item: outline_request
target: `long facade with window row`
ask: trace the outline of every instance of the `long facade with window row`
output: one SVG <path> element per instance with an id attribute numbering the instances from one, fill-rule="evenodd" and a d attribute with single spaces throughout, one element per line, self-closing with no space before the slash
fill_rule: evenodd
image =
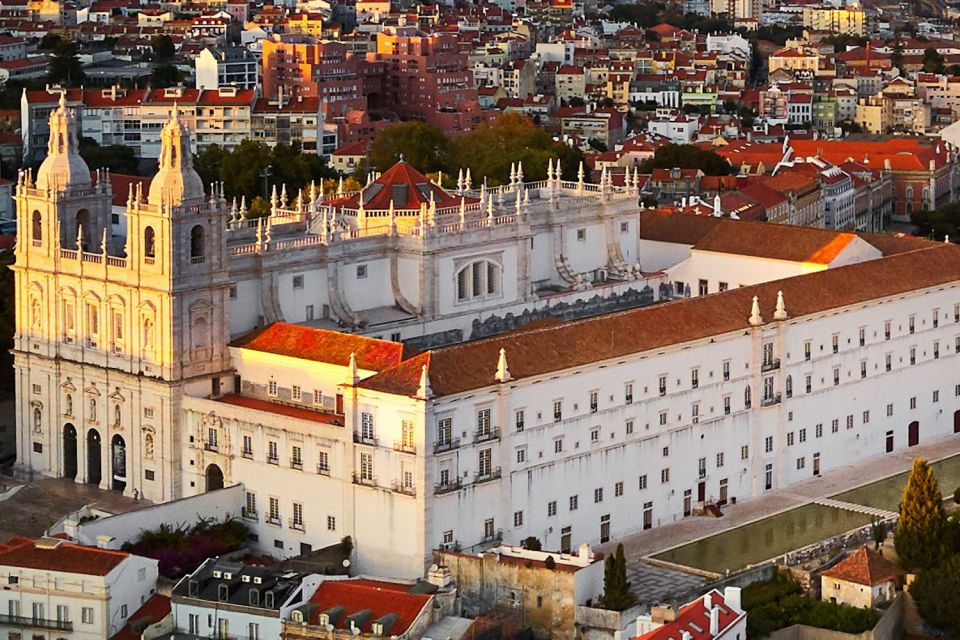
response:
<path id="1" fill-rule="evenodd" d="M 419 577 L 436 546 L 462 549 L 537 536 L 546 548 L 572 549 L 683 518 L 707 503 L 747 498 L 865 458 L 951 435 L 960 427 L 955 358 L 960 347 L 960 248 L 914 239 L 779 226 L 717 218 L 665 217 L 635 209 L 636 175 L 622 187 L 563 181 L 552 162 L 547 181 L 526 184 L 518 165 L 509 186 L 474 189 L 467 173 L 451 193 L 402 162 L 355 194 L 275 196 L 270 218 L 248 222 L 217 191 L 206 195 L 191 164 L 188 129 L 175 115 L 164 128 L 160 170 L 146 194 L 131 192 L 126 238 L 109 237 L 109 180 L 93 180 L 76 151 L 76 121 L 63 101 L 51 117 L 48 156 L 37 174 L 21 176 L 17 189 L 20 235 L 15 266 L 18 307 L 16 346 L 20 472 L 64 476 L 161 502 L 240 482 L 246 493 L 244 514 L 262 550 L 284 557 L 353 537 L 361 572 Z"/>

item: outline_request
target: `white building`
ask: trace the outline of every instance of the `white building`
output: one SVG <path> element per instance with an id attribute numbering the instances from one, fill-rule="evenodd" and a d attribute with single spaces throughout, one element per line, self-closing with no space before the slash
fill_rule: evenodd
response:
<path id="1" fill-rule="evenodd" d="M 158 574 L 157 561 L 122 552 L 75 545 L 58 538 L 43 538 L 36 540 L 16 536 L 6 544 L 0 544 L 0 621 L 0 636 L 13 640 L 53 637 L 66 640 L 100 640 L 111 637 L 125 626 L 128 620 L 154 593 Z"/>
<path id="2" fill-rule="evenodd" d="M 258 81 L 258 70 L 259 62 L 250 50 L 242 46 L 226 46 L 224 47 L 207 47 L 195 58 L 195 74 L 196 88 L 201 90 L 206 89 L 217 90 L 225 86 L 232 86 L 239 89 L 256 89 Z"/>
<path id="3" fill-rule="evenodd" d="M 671 109 L 658 109 L 656 117 L 648 122 L 648 133 L 653 134 L 667 138 L 671 143 L 681 145 L 690 144 L 699 130 L 699 119 L 676 112 Z"/>
<path id="4" fill-rule="evenodd" d="M 884 238 L 708 217 L 664 217 L 636 210 L 637 174 L 628 174 L 624 187 L 561 181 L 552 163 L 545 182 L 524 183 L 520 166 L 504 188 L 474 190 L 468 172 L 451 193 L 401 162 L 357 192 L 323 200 L 310 194 L 274 195 L 271 216 L 252 226 L 216 192 L 205 196 L 190 163 L 188 131 L 176 118 L 164 126 L 160 173 L 129 204 L 125 257 L 97 243 L 108 221 L 110 193 L 103 180 L 94 183 L 75 150 L 77 122 L 64 103 L 51 115 L 49 155 L 36 176 L 20 176 L 18 192 L 16 375 L 19 471 L 69 477 L 163 501 L 235 483 L 244 485 L 247 518 L 264 552 L 289 556 L 353 537 L 359 571 L 397 577 L 420 577 L 435 547 L 464 548 L 537 536 L 545 548 L 575 549 L 690 516 L 697 505 L 755 496 L 864 459 L 960 432 L 959 387 L 953 380 L 960 343 L 960 247 L 911 239 Z M 692 298 L 648 307 L 681 291 Z"/>
<path id="5" fill-rule="evenodd" d="M 640 616 L 637 621 L 637 635 L 635 640 L 664 640 L 681 638 L 685 640 L 716 640 L 721 637 L 730 640 L 746 638 L 747 615 L 741 604 L 741 589 L 734 587 L 726 587 L 722 593 L 715 589 L 680 608 L 674 619 L 667 621 L 662 619 L 662 609 L 655 606 L 650 615 Z"/>

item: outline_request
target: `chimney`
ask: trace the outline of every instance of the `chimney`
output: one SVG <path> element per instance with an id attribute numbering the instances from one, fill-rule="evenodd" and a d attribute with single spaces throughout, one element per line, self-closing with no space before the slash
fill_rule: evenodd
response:
<path id="1" fill-rule="evenodd" d="M 728 607 L 729 608 L 738 613 L 742 611 L 741 606 L 741 589 L 737 587 L 729 587 L 729 586 L 724 589 L 724 599 Z"/>
<path id="2" fill-rule="evenodd" d="M 703 604 L 706 610 L 710 611 L 713 607 L 712 592 L 703 596 Z"/>
<path id="3" fill-rule="evenodd" d="M 681 633 L 681 640 L 692 640 L 692 635 L 686 630 L 682 630 Z"/>
<path id="4" fill-rule="evenodd" d="M 719 606 L 714 606 L 710 611 L 710 633 L 711 637 L 716 637 L 719 633 Z"/>

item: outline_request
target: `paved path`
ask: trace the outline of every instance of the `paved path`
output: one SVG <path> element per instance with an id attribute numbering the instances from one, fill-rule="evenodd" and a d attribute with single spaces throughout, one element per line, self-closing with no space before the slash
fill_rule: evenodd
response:
<path id="1" fill-rule="evenodd" d="M 920 456 L 936 460 L 960 454 L 960 437 L 918 446 L 873 458 L 859 465 L 849 465 L 799 483 L 724 507 L 724 516 L 720 518 L 691 517 L 624 537 L 603 545 L 599 550 L 608 553 L 614 552 L 618 542 L 624 545 L 629 573 L 634 572 L 634 589 L 641 601 L 652 602 L 662 599 L 663 593 L 680 592 L 690 585 L 689 579 L 700 579 L 688 574 L 654 567 L 658 572 L 650 571 L 651 565 L 643 561 L 644 557 L 766 517 L 791 508 L 826 499 L 831 496 L 911 469 L 914 458 Z M 643 588 L 644 576 L 656 576 L 667 585 L 667 590 Z M 650 594 L 657 596 L 649 599 L 643 596 Z"/>
<path id="2" fill-rule="evenodd" d="M 22 485 L 18 490 L 9 492 L 7 498 L 0 501 L 0 542 L 5 541 L 15 534 L 37 537 L 43 535 L 46 530 L 66 515 L 88 505 L 113 514 L 129 512 L 151 505 L 149 501 L 135 501 L 116 492 L 109 491 L 63 479 L 42 478 Z M 0 482 L 8 488 L 21 484 L 3 476 Z"/>

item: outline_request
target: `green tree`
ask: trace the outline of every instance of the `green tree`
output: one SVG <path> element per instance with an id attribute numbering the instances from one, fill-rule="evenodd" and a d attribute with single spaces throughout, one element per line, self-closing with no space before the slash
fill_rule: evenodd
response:
<path id="1" fill-rule="evenodd" d="M 536 536 L 530 536 L 521 541 L 521 546 L 525 549 L 533 551 L 542 551 L 542 545 L 540 541 Z"/>
<path id="2" fill-rule="evenodd" d="M 384 172 L 401 158 L 422 172 L 449 171 L 451 147 L 450 140 L 440 128 L 417 121 L 412 121 L 394 125 L 379 131 L 372 140 L 369 151 L 370 164 L 377 170 Z"/>
<path id="3" fill-rule="evenodd" d="M 62 39 L 59 34 L 47 32 L 41 39 L 38 48 L 45 51 L 52 51 L 61 43 Z"/>
<path id="4" fill-rule="evenodd" d="M 935 210 L 926 210 L 916 211 L 911 214 L 911 222 L 919 227 L 929 236 L 935 239 L 942 239 L 948 235 L 959 240 L 958 231 L 960 227 L 960 203 L 948 203 Z"/>
<path id="5" fill-rule="evenodd" d="M 878 550 L 885 540 L 888 534 L 888 526 L 887 522 L 883 521 L 876 517 L 871 524 L 871 537 L 875 544 L 875 548 Z"/>
<path id="6" fill-rule="evenodd" d="M 756 115 L 753 110 L 749 107 L 744 106 L 739 109 L 738 114 L 740 118 L 743 127 L 752 127 L 754 123 Z"/>
<path id="7" fill-rule="evenodd" d="M 473 131 L 457 138 L 454 143 L 456 160 L 446 171 L 454 176 L 460 167 L 469 168 L 475 183 L 486 177 L 492 187 L 509 182 L 511 164 L 521 163 L 525 181 L 545 179 L 549 161 L 560 160 L 564 178 L 568 180 L 576 179 L 577 169 L 582 157 L 580 152 L 565 145 L 557 145 L 548 133 L 538 127 L 528 118 L 520 114 L 508 113 L 502 115 L 493 122 L 482 124 Z"/>
<path id="8" fill-rule="evenodd" d="M 684 145 L 668 144 L 658 148 L 653 157 L 643 162 L 641 168 L 641 173 L 649 173 L 656 168 L 663 168 L 700 169 L 707 175 L 716 176 L 729 175 L 733 169 L 726 159 L 711 151 L 704 150 L 694 145 Z"/>
<path id="9" fill-rule="evenodd" d="M 101 146 L 93 139 L 85 137 L 80 140 L 78 152 L 91 169 L 109 168 L 112 172 L 135 175 L 139 173 L 139 161 L 132 148 L 122 145 L 115 145 Z"/>
<path id="10" fill-rule="evenodd" d="M 162 64 L 153 68 L 150 78 L 150 83 L 153 88 L 164 88 L 178 85 L 184 81 L 184 75 L 176 66 L 169 64 Z"/>
<path id="11" fill-rule="evenodd" d="M 946 632 L 949 638 L 960 638 L 960 578 L 960 555 L 954 555 L 941 565 L 921 572 L 908 590 L 917 604 L 918 611 L 927 623 Z"/>
<path id="12" fill-rule="evenodd" d="M 636 604 L 636 597 L 630 590 L 630 583 L 627 579 L 626 572 L 626 562 L 622 543 L 618 544 L 615 555 L 610 555 L 605 559 L 604 574 L 604 592 L 602 598 L 604 608 L 617 611 L 623 611 Z"/>
<path id="13" fill-rule="evenodd" d="M 84 81 L 85 77 L 80 64 L 75 43 L 69 40 L 61 40 L 55 47 L 48 66 L 47 81 L 52 84 L 60 84 L 67 87 L 80 86 Z"/>
<path id="14" fill-rule="evenodd" d="M 945 73 L 945 62 L 943 56 L 939 54 L 935 48 L 928 48 L 924 50 L 923 63 L 923 70 L 928 73 L 936 73 L 940 74 Z"/>
<path id="15" fill-rule="evenodd" d="M 168 60 L 174 57 L 176 51 L 174 43 L 171 37 L 166 34 L 160 34 L 153 37 L 150 42 L 153 52 L 154 59 L 159 60 Z"/>
<path id="16" fill-rule="evenodd" d="M 924 458 L 916 458 L 904 491 L 894 540 L 899 560 L 904 567 L 924 569 L 934 566 L 942 559 L 944 551 L 943 539 L 945 520 L 942 497 L 937 480 L 932 469 Z"/>

